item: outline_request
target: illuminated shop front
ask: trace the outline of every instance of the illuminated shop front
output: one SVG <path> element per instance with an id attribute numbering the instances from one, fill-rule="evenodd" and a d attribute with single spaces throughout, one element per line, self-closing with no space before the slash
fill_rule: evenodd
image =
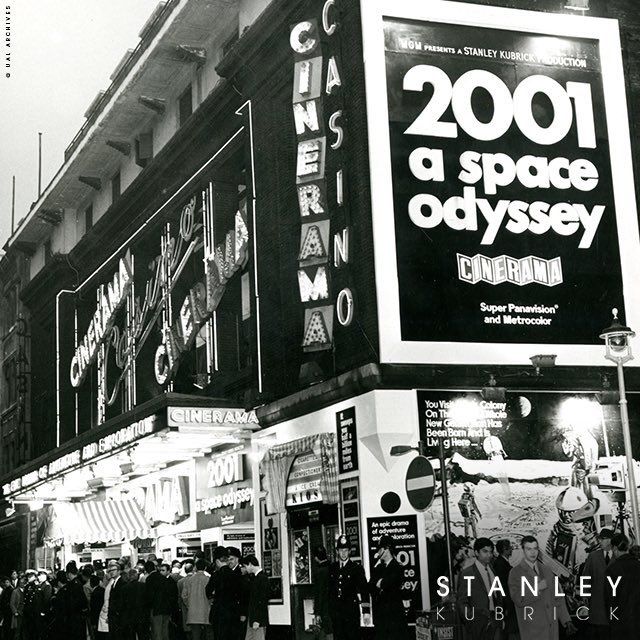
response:
<path id="1" fill-rule="evenodd" d="M 372 470 L 370 445 L 378 452 L 376 429 L 376 394 L 370 393 L 261 430 L 253 436 L 254 486 L 261 496 L 256 506 L 256 529 L 260 535 L 256 542 L 270 586 L 270 619 L 274 625 L 293 625 L 299 634 L 310 627 L 313 615 L 315 563 L 312 554 L 313 547 L 324 545 L 331 560 L 336 558 L 336 538 L 344 531 L 351 544 L 351 557 L 367 567 L 369 546 L 366 537 L 366 521 L 377 509 L 371 505 L 375 494 L 387 481 L 386 471 L 380 472 L 378 462 Z"/>
<path id="2" fill-rule="evenodd" d="M 443 441 L 447 471 L 450 537 L 456 551 L 478 537 L 510 540 L 515 549 L 524 535 L 536 535 L 546 561 L 569 584 L 596 542 L 596 532 L 605 527 L 630 533 L 629 514 L 625 494 L 623 438 L 618 407 L 596 392 L 509 391 L 502 400 L 485 400 L 480 391 L 407 389 L 374 391 L 263 430 L 252 436 L 263 492 L 255 513 L 261 537 L 256 541 L 271 587 L 270 609 L 273 623 L 307 629 L 312 622 L 314 579 L 313 547 L 323 543 L 334 556 L 336 534 L 345 531 L 352 545 L 352 556 L 362 562 L 369 576 L 375 562 L 373 556 L 379 536 L 390 533 L 397 541 L 397 557 L 404 570 L 403 592 L 409 621 L 415 621 L 416 614 L 439 601 L 435 580 L 448 574 L 438 454 L 439 439 Z M 407 471 L 416 454 L 394 457 L 390 451 L 397 445 L 417 446 L 420 441 L 436 472 L 435 497 L 425 512 L 417 512 L 408 500 Z M 634 395 L 630 401 L 633 413 L 632 430 L 640 414 L 640 400 Z"/>
<path id="3" fill-rule="evenodd" d="M 108 424 L 80 439 L 77 447 L 40 461 L 5 485 L 4 493 L 14 506 L 27 505 L 32 513 L 35 540 L 40 541 L 31 550 L 31 563 L 49 567 L 56 560 L 61 563 L 72 558 L 83 563 L 129 555 L 134 561 L 152 553 L 167 560 L 193 556 L 194 552 L 203 548 L 197 498 L 212 501 L 208 488 L 196 490 L 198 464 L 219 447 L 240 446 L 257 427 L 256 414 L 232 407 L 210 407 L 210 402 L 167 393 L 160 401 L 166 406 L 147 417 L 115 430 Z"/>
<path id="4" fill-rule="evenodd" d="M 129 555 L 142 558 L 151 553 L 167 559 L 192 556 L 195 551 L 236 538 L 248 550 L 253 540 L 253 498 L 250 486 L 250 464 L 227 484 L 225 473 L 219 486 L 202 481 L 218 452 L 243 447 L 251 432 L 259 428 L 255 413 L 244 408 L 245 392 L 260 389 L 262 381 L 256 331 L 258 314 L 253 217 L 252 167 L 244 161 L 251 139 L 245 114 L 238 113 L 213 136 L 210 151 L 169 190 L 160 188 L 145 205 L 144 218 L 125 240 L 107 250 L 98 249 L 99 264 L 74 286 L 55 295 L 56 400 L 54 449 L 4 480 L 4 497 L 15 505 L 29 505 L 35 514 L 43 504 L 47 510 L 34 525 L 33 543 L 27 552 L 29 564 L 45 562 L 43 543 L 66 556 L 86 561 Z M 217 504 L 217 492 L 222 491 L 222 505 Z"/>

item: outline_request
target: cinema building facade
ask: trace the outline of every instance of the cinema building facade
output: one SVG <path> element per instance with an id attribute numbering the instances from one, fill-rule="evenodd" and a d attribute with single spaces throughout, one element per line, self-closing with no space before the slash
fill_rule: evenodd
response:
<path id="1" fill-rule="evenodd" d="M 559 575 L 571 579 L 603 526 L 628 527 L 623 440 L 614 380 L 599 336 L 614 306 L 627 324 L 640 327 L 638 231 L 629 126 L 636 121 L 637 98 L 623 73 L 619 24 L 597 6 L 586 17 L 541 1 L 535 12 L 450 3 L 314 1 L 216 2 L 168 0 L 145 25 L 138 48 L 124 57 L 107 91 L 96 99 L 59 172 L 7 243 L 7 256 L 30 252 L 30 275 L 21 290 L 30 347 L 30 452 L 21 465 L 3 470 L 3 497 L 25 528 L 24 565 L 155 553 L 170 560 L 228 543 L 258 555 L 270 581 L 270 623 L 303 638 L 312 621 L 314 590 L 313 546 L 324 544 L 333 557 L 336 535 L 344 530 L 369 576 L 378 537 L 387 532 L 397 539 L 409 620 L 436 603 L 435 579 L 448 573 L 446 542 L 456 551 L 478 535 L 518 540 L 536 534 Z M 626 370 L 632 434 L 638 433 L 638 376 L 632 360 Z M 390 455 L 419 442 L 434 470 L 411 476 L 412 455 Z M 415 510 L 415 487 L 433 499 L 425 510 Z M 632 39 L 623 59 L 637 60 Z M 447 478 L 446 511 L 439 479 Z"/>

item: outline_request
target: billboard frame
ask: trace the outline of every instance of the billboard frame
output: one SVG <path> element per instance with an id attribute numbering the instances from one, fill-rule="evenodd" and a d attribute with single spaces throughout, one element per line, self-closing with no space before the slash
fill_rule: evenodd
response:
<path id="1" fill-rule="evenodd" d="M 366 100 L 367 104 L 368 135 L 374 245 L 374 254 L 381 363 L 491 364 L 524 365 L 536 353 L 556 353 L 558 365 L 606 366 L 604 345 L 597 344 L 448 342 L 442 341 L 403 341 L 401 335 L 400 306 L 395 232 L 383 19 L 389 18 L 514 31 L 559 37 L 586 38 L 597 41 L 599 48 L 614 196 L 617 211 L 616 224 L 620 255 L 626 323 L 640 328 L 640 292 L 634 284 L 640 281 L 640 245 L 625 86 L 618 20 L 464 4 L 444 0 L 416 3 L 412 0 L 369 0 L 361 2 Z M 604 305 L 600 311 L 604 327 L 610 319 L 610 308 Z M 611 307 L 619 306 L 624 301 L 611 299 Z M 631 342 L 640 348 L 640 337 Z M 637 359 L 629 365 L 640 366 Z"/>

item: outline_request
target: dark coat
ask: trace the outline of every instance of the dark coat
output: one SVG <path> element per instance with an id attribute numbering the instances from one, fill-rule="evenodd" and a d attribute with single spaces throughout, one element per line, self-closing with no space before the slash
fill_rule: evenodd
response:
<path id="1" fill-rule="evenodd" d="M 323 631 L 327 634 L 333 633 L 333 627 L 330 614 L 329 594 L 330 576 L 330 569 L 327 562 L 317 564 L 314 577 L 315 593 L 314 611 L 315 615 L 320 617 L 320 625 Z"/>
<path id="2" fill-rule="evenodd" d="M 212 601 L 210 612 L 210 620 L 213 627 L 214 637 L 230 638 L 235 636 L 239 622 L 239 582 L 236 575 L 228 565 L 223 565 L 212 574 L 205 588 L 205 593 Z"/>
<path id="3" fill-rule="evenodd" d="M 48 616 L 50 615 L 51 606 L 51 602 L 53 594 L 53 588 L 49 582 L 45 581 L 39 585 L 38 595 L 39 601 L 39 607 L 41 612 Z"/>
<path id="4" fill-rule="evenodd" d="M 124 611 L 123 625 L 127 628 L 133 628 L 142 620 L 148 620 L 150 615 L 146 599 L 146 590 L 145 583 L 136 580 L 124 584 L 123 589 L 123 597 L 126 604 Z"/>
<path id="5" fill-rule="evenodd" d="M 360 602 L 366 598 L 368 591 L 366 578 L 363 566 L 348 559 L 343 568 L 338 561 L 333 563 L 329 566 L 329 607 L 332 627 L 335 640 L 349 640 L 360 633 Z"/>
<path id="6" fill-rule="evenodd" d="M 89 613 L 89 619 L 92 626 L 97 628 L 99 619 L 100 612 L 104 603 L 105 588 L 99 585 L 100 586 L 95 587 L 90 596 Z"/>
<path id="7" fill-rule="evenodd" d="M 80 577 L 75 579 L 63 586 L 61 590 L 57 594 L 60 599 L 59 610 L 62 618 L 57 620 L 57 626 L 60 631 L 60 637 L 64 637 L 67 640 L 86 640 L 86 617 L 88 613 L 88 604 Z"/>
<path id="8" fill-rule="evenodd" d="M 394 557 L 387 566 L 383 563 L 374 569 L 371 581 L 371 589 L 373 597 L 373 618 L 376 640 L 403 640 L 408 637 L 408 628 L 403 601 L 403 595 L 401 589 L 403 582 L 403 571 Z"/>
<path id="9" fill-rule="evenodd" d="M 460 571 L 458 579 L 457 600 L 458 612 L 470 640 L 489 640 L 494 637 L 496 628 L 495 613 L 491 613 L 488 592 L 483 577 L 475 563 Z M 498 600 L 497 595 L 493 593 L 494 607 L 501 604 Z M 466 577 L 471 577 L 469 595 Z"/>
<path id="10" fill-rule="evenodd" d="M 502 587 L 505 592 L 505 596 L 502 600 L 502 605 L 505 610 L 504 628 L 506 632 L 516 634 L 518 630 L 514 603 L 510 596 L 508 582 L 509 577 L 512 567 L 509 561 L 500 554 L 495 560 L 493 564 L 493 570 L 495 574 L 499 579 Z"/>
<path id="11" fill-rule="evenodd" d="M 261 571 L 251 579 L 248 606 L 247 624 L 250 629 L 254 623 L 257 621 L 260 627 L 267 627 L 269 622 L 268 615 L 269 586 L 267 577 L 263 571 Z"/>
<path id="12" fill-rule="evenodd" d="M 8 586 L 10 587 L 5 588 L 0 595 L 0 619 L 6 621 L 3 626 L 10 625 L 12 614 L 10 607 L 11 594 L 13 591 L 13 586 Z"/>
<path id="13" fill-rule="evenodd" d="M 37 582 L 28 582 L 24 590 L 24 616 L 33 619 L 38 619 L 40 615 L 41 600 L 38 596 L 38 586 Z"/>
<path id="14" fill-rule="evenodd" d="M 231 593 L 231 597 L 229 599 L 229 603 L 233 610 L 233 617 L 239 620 L 241 613 L 241 601 L 243 597 L 242 591 L 244 582 L 240 564 L 238 564 L 234 569 L 230 569 L 228 584 Z"/>
<path id="15" fill-rule="evenodd" d="M 172 615 L 177 611 L 178 605 L 178 600 L 177 583 L 169 577 L 163 577 L 158 571 L 154 571 L 147 576 L 145 583 L 145 598 L 146 608 L 150 611 L 151 615 Z"/>
<path id="16" fill-rule="evenodd" d="M 625 554 L 610 562 L 606 570 L 606 576 L 610 577 L 613 582 L 620 578 L 615 598 L 608 580 L 605 593 L 606 611 L 609 612 L 610 606 L 614 608 L 616 618 L 610 620 L 611 640 L 627 640 L 640 637 L 640 619 L 638 615 L 640 608 L 640 563 L 629 554 Z"/>
<path id="17" fill-rule="evenodd" d="M 239 601 L 239 610 L 240 616 L 247 617 L 250 591 L 251 583 L 251 577 L 250 573 L 245 575 L 241 575 Z"/>
<path id="18" fill-rule="evenodd" d="M 602 549 L 597 549 L 589 554 L 586 560 L 582 571 L 582 575 L 591 578 L 591 595 L 588 602 L 589 610 L 589 624 L 593 625 L 608 626 L 609 622 L 609 616 L 608 611 L 605 605 L 605 589 L 607 585 L 606 576 L 607 565 L 605 553 Z M 610 564 L 613 558 L 610 555 Z"/>
<path id="19" fill-rule="evenodd" d="M 126 583 L 120 576 L 112 587 L 110 591 L 108 611 L 108 619 L 109 633 L 114 637 L 119 637 L 125 627 L 125 612 L 129 605 L 124 596 Z"/>

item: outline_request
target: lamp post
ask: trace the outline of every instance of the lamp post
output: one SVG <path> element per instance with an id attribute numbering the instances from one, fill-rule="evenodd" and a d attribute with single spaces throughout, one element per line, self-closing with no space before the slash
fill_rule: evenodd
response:
<path id="1" fill-rule="evenodd" d="M 618 319 L 618 310 L 613 308 L 613 320 L 611 326 L 605 329 L 599 337 L 605 340 L 606 350 L 605 358 L 615 363 L 617 367 L 619 392 L 620 398 L 619 402 L 624 443 L 627 468 L 627 474 L 631 503 L 632 519 L 635 537 L 640 534 L 640 524 L 638 503 L 637 486 L 635 478 L 635 470 L 632 449 L 624 379 L 623 364 L 633 359 L 629 338 L 636 336 L 634 332 L 627 326 L 622 325 Z"/>

